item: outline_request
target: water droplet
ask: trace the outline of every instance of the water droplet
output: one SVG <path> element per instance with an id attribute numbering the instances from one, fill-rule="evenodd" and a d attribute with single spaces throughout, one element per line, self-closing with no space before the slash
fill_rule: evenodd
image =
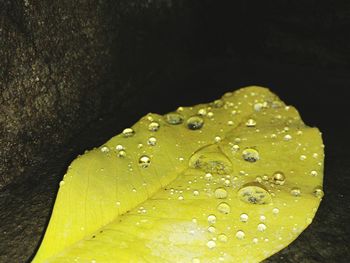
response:
<path id="1" fill-rule="evenodd" d="M 146 168 L 149 167 L 151 160 L 147 155 L 144 155 L 140 157 L 139 160 L 139 164 L 142 168 Z"/>
<path id="2" fill-rule="evenodd" d="M 290 141 L 292 138 L 292 136 L 288 134 L 284 136 L 284 140 L 286 141 Z"/>
<path id="3" fill-rule="evenodd" d="M 231 147 L 232 152 L 236 152 L 239 151 L 240 148 L 239 145 L 235 144 Z"/>
<path id="4" fill-rule="evenodd" d="M 124 137 L 132 137 L 135 133 L 135 131 L 131 128 L 128 128 L 124 129 L 122 133 Z"/>
<path id="5" fill-rule="evenodd" d="M 273 180 L 276 185 L 283 185 L 285 182 L 285 176 L 283 172 L 278 171 L 276 172 L 275 172 L 273 176 Z"/>
<path id="6" fill-rule="evenodd" d="M 253 243 L 256 244 L 258 243 L 258 238 L 253 238 Z"/>
<path id="7" fill-rule="evenodd" d="M 310 172 L 310 175 L 313 176 L 317 176 L 318 175 L 317 171 L 314 170 Z"/>
<path id="8" fill-rule="evenodd" d="M 178 107 L 176 111 L 179 112 L 183 112 L 184 108 L 185 107 L 179 106 L 181 107 Z"/>
<path id="9" fill-rule="evenodd" d="M 246 122 L 246 126 L 249 127 L 255 127 L 256 125 L 256 121 L 253 119 L 248 119 Z"/>
<path id="10" fill-rule="evenodd" d="M 102 151 L 100 152 L 106 153 L 110 151 L 110 150 L 108 146 L 102 146 L 100 150 Z"/>
<path id="11" fill-rule="evenodd" d="M 263 108 L 263 104 L 261 103 L 257 103 L 255 104 L 254 105 L 254 110 L 258 112 Z"/>
<path id="12" fill-rule="evenodd" d="M 207 116 L 210 118 L 213 118 L 214 117 L 214 113 L 212 112 L 208 112 Z"/>
<path id="13" fill-rule="evenodd" d="M 123 150 L 125 150 L 124 146 L 120 145 L 116 145 L 115 149 L 118 151 Z"/>
<path id="14" fill-rule="evenodd" d="M 230 120 L 231 121 L 229 121 L 226 123 L 230 126 L 234 125 L 234 122 Z"/>
<path id="15" fill-rule="evenodd" d="M 245 161 L 251 162 L 255 162 L 260 159 L 259 154 L 259 153 L 256 149 L 252 148 L 247 148 L 243 150 L 242 155 L 242 156 Z"/>
<path id="16" fill-rule="evenodd" d="M 208 173 L 229 174 L 232 169 L 232 165 L 230 160 L 220 150 L 217 145 L 210 145 L 204 147 L 200 149 L 192 155 L 189 161 L 189 166 L 193 168 L 201 169 Z"/>
<path id="17" fill-rule="evenodd" d="M 278 214 L 279 213 L 279 209 L 277 208 L 273 208 L 272 212 L 274 213 L 272 214 Z"/>
<path id="18" fill-rule="evenodd" d="M 155 146 L 157 142 L 157 139 L 154 137 L 150 137 L 147 142 L 147 144 L 151 146 Z"/>
<path id="19" fill-rule="evenodd" d="M 158 131 L 160 127 L 160 124 L 158 122 L 154 122 L 154 121 L 150 123 L 148 127 L 149 130 L 152 131 Z"/>
<path id="20" fill-rule="evenodd" d="M 247 222 L 249 218 L 248 214 L 244 213 L 243 212 L 240 216 L 240 221 L 243 222 Z"/>
<path id="21" fill-rule="evenodd" d="M 259 218 L 261 222 L 262 221 L 265 221 L 266 220 L 266 216 L 262 215 L 261 214 Z"/>
<path id="22" fill-rule="evenodd" d="M 226 243 L 228 241 L 228 237 L 223 233 L 222 233 L 218 235 L 218 240 L 221 242 Z"/>
<path id="23" fill-rule="evenodd" d="M 222 140 L 220 136 L 215 136 L 214 138 L 214 142 L 218 143 Z"/>
<path id="24" fill-rule="evenodd" d="M 292 188 L 290 192 L 292 194 L 290 195 L 296 196 L 300 196 L 301 195 L 301 191 L 300 188 L 295 187 L 293 188 Z"/>
<path id="25" fill-rule="evenodd" d="M 301 155 L 300 157 L 300 161 L 301 159 L 302 161 L 306 159 L 307 157 L 305 155 Z"/>
<path id="26" fill-rule="evenodd" d="M 203 116 L 204 116 L 208 113 L 207 112 L 205 108 L 202 108 L 198 110 L 198 115 Z"/>
<path id="27" fill-rule="evenodd" d="M 227 203 L 223 202 L 221 203 L 217 206 L 217 210 L 222 213 L 226 214 L 230 213 L 230 207 Z"/>
<path id="28" fill-rule="evenodd" d="M 212 214 L 210 215 L 209 215 L 207 219 L 209 224 L 215 224 L 216 222 L 216 216 Z"/>
<path id="29" fill-rule="evenodd" d="M 120 150 L 117 155 L 119 157 L 125 157 L 126 156 L 126 152 L 124 150 Z"/>
<path id="30" fill-rule="evenodd" d="M 278 108 L 282 107 L 282 103 L 278 101 L 273 101 L 271 107 L 274 108 Z"/>
<path id="31" fill-rule="evenodd" d="M 230 187 L 231 181 L 229 179 L 225 179 L 224 181 L 224 185 L 228 187 L 229 185 Z"/>
<path id="32" fill-rule="evenodd" d="M 216 242 L 213 240 L 209 240 L 207 243 L 207 247 L 210 249 L 212 249 L 216 247 Z"/>
<path id="33" fill-rule="evenodd" d="M 60 181 L 59 185 L 60 187 L 64 186 L 65 182 L 66 181 L 61 180 L 63 181 Z"/>
<path id="34" fill-rule="evenodd" d="M 239 199 L 244 202 L 251 204 L 257 204 L 261 205 L 268 204 L 272 202 L 272 200 L 271 196 L 267 190 L 265 190 L 261 184 L 254 182 L 253 183 L 249 183 L 243 186 L 238 192 Z"/>
<path id="35" fill-rule="evenodd" d="M 244 239 L 245 238 L 245 234 L 242 230 L 238 230 L 236 233 L 236 238 L 240 240 Z"/>
<path id="36" fill-rule="evenodd" d="M 317 153 L 313 153 L 312 157 L 313 155 L 313 158 L 317 159 L 315 158 L 318 158 L 318 154 Z"/>
<path id="37" fill-rule="evenodd" d="M 257 176 L 255 179 L 256 182 L 261 183 L 262 181 L 262 177 L 261 176 Z"/>
<path id="38" fill-rule="evenodd" d="M 314 196 L 315 196 L 321 199 L 322 197 L 323 199 L 324 193 L 324 192 L 321 186 L 318 186 L 314 188 L 313 192 Z"/>
<path id="39" fill-rule="evenodd" d="M 199 196 L 199 194 L 200 194 L 198 190 L 194 190 L 193 193 L 194 196 Z"/>
<path id="40" fill-rule="evenodd" d="M 204 123 L 204 120 L 199 116 L 194 116 L 190 117 L 187 121 L 187 125 L 188 129 L 193 130 L 197 130 L 202 128 Z"/>
<path id="41" fill-rule="evenodd" d="M 172 113 L 168 113 L 165 117 L 166 122 L 172 125 L 177 125 L 182 123 L 184 118 L 183 117 L 181 114 L 174 112 Z"/>
<path id="42" fill-rule="evenodd" d="M 216 229 L 214 226 L 209 226 L 208 228 L 208 232 L 213 233 L 217 230 Z"/>
<path id="43" fill-rule="evenodd" d="M 221 188 L 217 188 L 214 193 L 216 198 L 221 199 L 225 199 L 227 196 L 227 192 L 224 188 L 220 187 Z"/>
<path id="44" fill-rule="evenodd" d="M 213 106 L 216 108 L 221 108 L 224 104 L 224 102 L 222 100 L 218 99 L 219 100 L 215 100 L 213 103 Z"/>
<path id="45" fill-rule="evenodd" d="M 207 180 L 211 180 L 212 178 L 212 174 L 210 173 L 206 173 L 205 176 L 206 181 Z"/>
<path id="46" fill-rule="evenodd" d="M 259 223 L 257 227 L 258 231 L 262 232 L 266 230 L 266 228 L 267 228 L 265 224 L 261 223 L 260 224 Z"/>
<path id="47" fill-rule="evenodd" d="M 181 194 L 178 198 L 178 200 L 182 201 L 183 199 L 184 201 L 184 198 Z"/>

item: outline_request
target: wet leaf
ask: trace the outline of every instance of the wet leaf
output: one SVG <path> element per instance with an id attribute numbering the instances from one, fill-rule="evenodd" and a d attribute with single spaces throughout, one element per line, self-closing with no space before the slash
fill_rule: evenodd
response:
<path id="1" fill-rule="evenodd" d="M 212 103 L 180 108 L 176 111 L 164 116 L 149 114 L 99 148 L 92 150 L 77 158 L 70 166 L 61 183 L 49 225 L 34 262 L 217 262 L 221 260 L 229 262 L 259 262 L 287 246 L 312 222 L 322 197 L 323 163 L 324 158 L 322 140 L 319 131 L 304 124 L 295 108 L 287 106 L 275 95 L 265 88 L 249 87 L 225 95 Z"/>

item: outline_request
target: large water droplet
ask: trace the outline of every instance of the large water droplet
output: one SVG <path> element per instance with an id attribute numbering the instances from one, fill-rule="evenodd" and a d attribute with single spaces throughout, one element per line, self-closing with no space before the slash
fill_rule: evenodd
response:
<path id="1" fill-rule="evenodd" d="M 276 185 L 283 185 L 285 182 L 285 176 L 283 172 L 278 171 L 276 172 L 275 172 L 273 176 L 273 180 Z"/>
<path id="2" fill-rule="evenodd" d="M 256 149 L 252 148 L 247 148 L 243 150 L 242 155 L 243 159 L 246 161 L 251 162 L 255 162 L 259 160 L 260 158 L 259 153 Z"/>
<path id="3" fill-rule="evenodd" d="M 236 233 L 236 238 L 240 240 L 244 239 L 245 235 L 245 234 L 242 230 L 238 230 Z"/>
<path id="4" fill-rule="evenodd" d="M 177 125 L 182 123 L 184 118 L 183 117 L 181 114 L 174 112 L 172 113 L 168 113 L 165 117 L 166 122 L 172 125 Z"/>
<path id="5" fill-rule="evenodd" d="M 220 203 L 217 207 L 217 210 L 222 213 L 225 214 L 231 213 L 230 212 L 230 205 L 224 202 Z"/>
<path id="6" fill-rule="evenodd" d="M 210 145 L 202 148 L 195 152 L 191 157 L 189 161 L 189 167 L 200 169 L 210 173 L 229 174 L 232 169 L 232 165 L 231 161 L 227 157 L 227 156 L 223 154 L 217 145 Z"/>
<path id="7" fill-rule="evenodd" d="M 220 187 L 216 189 L 214 193 L 216 198 L 221 199 L 225 199 L 227 197 L 227 193 L 226 189 L 225 189 L 221 187 Z"/>
<path id="8" fill-rule="evenodd" d="M 149 167 L 149 166 L 151 162 L 150 156 L 149 158 L 147 155 L 144 155 L 140 157 L 139 160 L 139 164 L 142 168 L 146 168 Z"/>
<path id="9" fill-rule="evenodd" d="M 272 202 L 272 200 L 271 196 L 268 191 L 264 189 L 264 188 L 261 184 L 254 182 L 244 185 L 238 192 L 238 196 L 240 200 L 250 204 L 257 204 L 261 205 L 268 204 Z"/>
<path id="10" fill-rule="evenodd" d="M 314 196 L 315 196 L 321 199 L 322 197 L 323 199 L 324 193 L 324 192 L 321 186 L 318 186 L 314 188 L 313 192 Z"/>
<path id="11" fill-rule="evenodd" d="M 122 133 L 124 137 L 132 137 L 135 133 L 133 129 L 131 128 L 128 128 L 124 129 Z"/>
<path id="12" fill-rule="evenodd" d="M 154 122 L 154 121 L 150 123 L 148 127 L 149 130 L 152 131 L 158 131 L 160 127 L 160 124 L 158 122 Z"/>
<path id="13" fill-rule="evenodd" d="M 204 120 L 199 116 L 194 116 L 190 117 L 187 121 L 187 127 L 191 130 L 197 130 L 202 128 L 204 124 Z"/>

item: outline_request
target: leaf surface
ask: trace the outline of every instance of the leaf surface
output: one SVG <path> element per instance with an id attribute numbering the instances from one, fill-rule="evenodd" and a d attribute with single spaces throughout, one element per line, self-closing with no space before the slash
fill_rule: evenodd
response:
<path id="1" fill-rule="evenodd" d="M 176 112 L 164 116 L 149 114 L 137 122 L 132 128 L 114 137 L 105 144 L 78 157 L 70 166 L 61 183 L 50 222 L 41 245 L 33 262 L 255 262 L 259 262 L 290 244 L 312 221 L 323 195 L 322 187 L 323 175 L 323 145 L 319 131 L 304 124 L 295 108 L 286 105 L 268 89 L 252 86 L 227 94 L 212 103 L 178 108 Z"/>

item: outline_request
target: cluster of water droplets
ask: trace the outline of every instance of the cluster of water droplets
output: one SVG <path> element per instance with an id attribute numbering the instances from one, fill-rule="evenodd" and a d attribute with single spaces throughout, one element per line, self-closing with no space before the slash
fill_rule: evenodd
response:
<path id="1" fill-rule="evenodd" d="M 271 207 L 271 218 L 277 216 L 280 212 L 280 208 L 273 206 L 274 193 L 270 190 L 288 187 L 291 196 L 296 199 L 300 198 L 302 192 L 298 186 L 291 186 L 288 171 L 276 171 L 268 175 L 264 174 L 257 176 L 255 180 L 238 186 L 233 183 L 232 175 L 234 171 L 232 161 L 217 146 L 223 141 L 222 132 L 212 138 L 214 143 L 200 149 L 190 157 L 189 167 L 204 171 L 202 177 L 206 182 L 206 188 L 202 190 L 191 188 L 192 198 L 201 198 L 209 193 L 216 199 L 215 209 L 207 217 L 207 224 L 206 230 L 215 237 L 206 240 L 208 249 L 213 249 L 221 243 L 226 243 L 231 238 L 229 234 L 221 232 L 216 223 L 222 217 L 233 213 L 234 207 L 231 208 L 230 202 L 231 198 L 238 199 L 242 202 L 256 207 L 265 205 Z M 192 132 L 203 129 L 206 122 L 214 119 L 216 113 L 215 109 L 228 106 L 224 100 L 216 100 L 207 107 L 200 108 L 195 115 L 185 116 L 182 106 L 177 111 L 167 114 L 161 119 L 156 121 L 149 116 L 146 126 L 150 134 L 147 140 L 147 145 L 153 147 L 158 145 L 157 134 L 165 126 L 174 125 L 185 128 Z M 264 159 L 263 151 L 259 152 L 259 146 L 242 147 L 240 137 L 230 143 L 230 150 L 248 165 L 255 165 Z M 244 227 L 248 226 L 254 216 L 247 210 L 237 217 L 238 226 L 232 234 L 238 240 L 247 240 L 249 234 Z M 282 130 L 269 135 L 269 139 L 281 138 L 281 142 L 288 145 L 299 135 L 303 135 L 301 131 L 295 135 L 286 127 Z M 257 102 L 253 104 L 253 111 L 260 112 L 268 108 L 278 108 L 282 106 L 277 100 L 269 102 Z M 151 155 L 141 154 L 138 160 L 139 168 L 147 168 L 152 164 Z M 259 222 L 254 226 L 258 234 L 267 231 L 266 216 L 260 215 Z M 259 125 L 254 117 L 243 121 L 249 132 L 254 131 Z M 179 200 L 185 202 L 184 196 L 186 196 L 183 190 L 170 189 L 170 194 Z M 135 136 L 135 131 L 131 128 L 125 128 L 121 135 L 126 139 Z M 126 157 L 127 150 L 121 145 L 117 145 L 115 149 L 118 157 Z M 311 193 L 318 198 L 322 198 L 324 194 L 321 186 L 316 186 Z M 111 149 L 107 146 L 102 146 L 100 152 L 109 153 Z M 315 170 L 309 171 L 310 177 L 316 177 L 319 173 Z M 304 161 L 311 155 L 301 154 L 299 160 Z M 232 116 L 239 114 L 240 110 L 236 108 L 231 111 Z M 137 211 L 141 214 L 145 214 L 147 210 L 142 207 Z M 257 244 L 259 239 L 255 236 L 251 242 Z M 227 125 L 234 125 L 233 120 L 228 120 Z M 193 258 L 192 262 L 200 262 L 200 258 Z M 239 175 L 249 175 L 243 171 L 240 171 Z M 318 156 L 315 152 L 312 156 L 315 160 Z M 237 191 L 233 191 L 234 187 L 237 187 Z"/>

